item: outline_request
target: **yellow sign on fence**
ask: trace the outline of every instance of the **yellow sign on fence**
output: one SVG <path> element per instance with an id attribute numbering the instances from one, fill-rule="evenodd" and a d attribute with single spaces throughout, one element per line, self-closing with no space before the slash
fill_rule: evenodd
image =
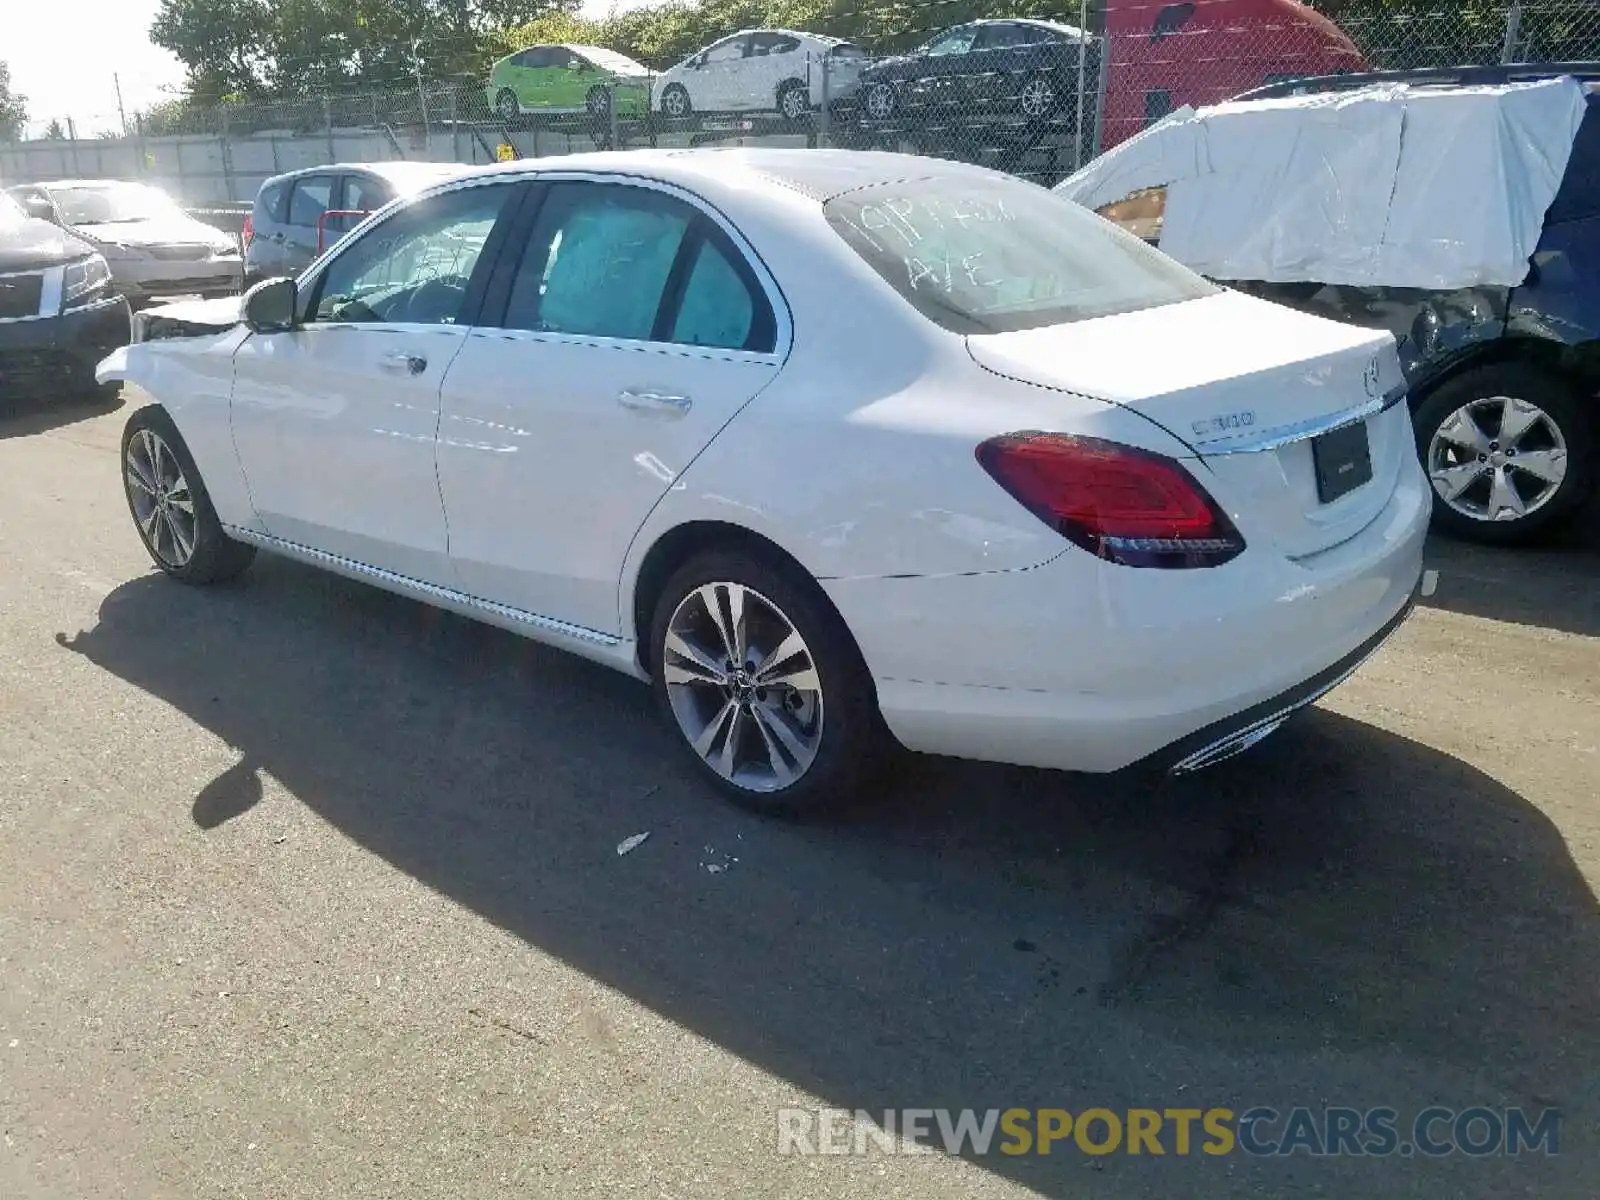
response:
<path id="1" fill-rule="evenodd" d="M 503 162 L 516 160 L 517 155 L 516 149 L 512 144 L 502 143 L 497 146 L 496 153 L 497 160 Z"/>

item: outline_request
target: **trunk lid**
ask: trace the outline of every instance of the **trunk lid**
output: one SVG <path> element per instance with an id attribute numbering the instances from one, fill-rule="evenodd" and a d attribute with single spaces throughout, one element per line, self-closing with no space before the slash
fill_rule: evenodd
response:
<path id="1" fill-rule="evenodd" d="M 1315 318 L 1234 292 L 1109 317 L 968 339 L 969 353 L 980 366 L 1001 376 L 1116 403 L 1160 424 L 1194 451 L 1201 479 L 1251 542 L 1267 537 L 1286 557 L 1305 557 L 1353 537 L 1382 511 L 1394 490 L 1406 454 L 1415 454 L 1403 393 L 1404 384 L 1392 335 Z M 1314 444 L 1317 433 L 1352 422 L 1365 424 L 1372 479 L 1327 503 L 1320 498 Z"/>

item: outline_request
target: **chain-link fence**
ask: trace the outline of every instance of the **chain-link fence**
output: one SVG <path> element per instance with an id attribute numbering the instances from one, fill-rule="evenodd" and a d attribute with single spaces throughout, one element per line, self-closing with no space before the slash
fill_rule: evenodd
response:
<path id="1" fill-rule="evenodd" d="M 1049 183 L 1179 107 L 1217 102 L 1263 84 L 1309 75 L 1445 66 L 1600 59 L 1600 0 L 1322 0 L 1313 7 L 1291 0 L 1021 0 L 1012 6 L 929 0 L 916 5 L 922 44 L 891 56 L 870 41 L 788 30 L 731 31 L 657 71 L 581 46 L 540 48 L 514 56 L 515 71 L 481 79 L 407 80 L 390 87 L 244 103 L 175 102 L 131 121 L 125 138 L 30 143 L 0 150 L 0 177 L 8 183 L 68 174 L 148 178 L 193 202 L 249 199 L 263 179 L 283 171 L 330 162 L 409 158 L 479 162 L 567 153 L 592 148 L 724 144 L 871 147 L 974 161 Z M 860 12 L 824 11 L 839 28 L 871 26 Z"/>

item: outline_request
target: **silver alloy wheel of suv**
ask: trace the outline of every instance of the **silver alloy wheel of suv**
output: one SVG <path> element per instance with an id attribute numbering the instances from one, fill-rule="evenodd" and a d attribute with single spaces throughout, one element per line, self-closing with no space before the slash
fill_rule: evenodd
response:
<path id="1" fill-rule="evenodd" d="M 1540 406 L 1512 396 L 1494 395 L 1468 402 L 1451 413 L 1431 436 L 1425 463 L 1434 490 L 1451 509 L 1475 521 L 1509 521 L 1529 517 L 1554 499 L 1567 475 L 1568 446 L 1560 427 Z"/>

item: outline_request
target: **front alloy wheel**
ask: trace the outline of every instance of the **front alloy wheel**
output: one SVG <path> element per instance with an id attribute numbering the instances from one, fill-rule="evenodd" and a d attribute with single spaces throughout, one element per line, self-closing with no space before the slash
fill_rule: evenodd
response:
<path id="1" fill-rule="evenodd" d="M 194 554 L 197 532 L 197 518 L 193 496 L 182 468 L 175 454 L 159 434 L 149 429 L 138 429 L 131 438 L 125 456 L 125 482 L 132 511 L 146 545 L 159 564 L 170 570 L 181 570 L 189 564 Z"/>
<path id="2" fill-rule="evenodd" d="M 134 412 L 125 425 L 121 445 L 122 474 L 126 499 L 140 537 L 157 568 L 183 583 L 202 585 L 234 578 L 249 566 L 255 554 L 254 548 L 227 537 L 206 487 L 184 441 L 166 411 L 153 404 Z"/>
<path id="3" fill-rule="evenodd" d="M 708 582 L 684 596 L 670 618 L 663 646 L 662 672 L 670 706 L 681 732 L 708 767 L 737 788 L 770 793 L 796 783 L 811 768 L 822 740 L 825 713 L 822 687 L 810 649 L 787 615 L 770 599 L 738 582 Z"/>

